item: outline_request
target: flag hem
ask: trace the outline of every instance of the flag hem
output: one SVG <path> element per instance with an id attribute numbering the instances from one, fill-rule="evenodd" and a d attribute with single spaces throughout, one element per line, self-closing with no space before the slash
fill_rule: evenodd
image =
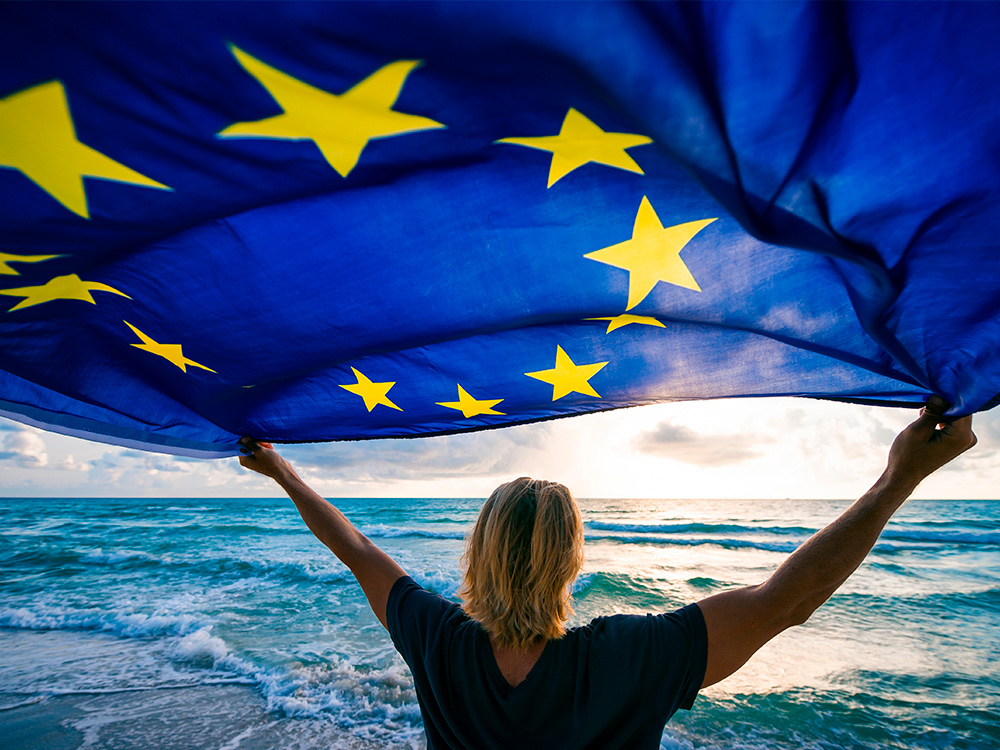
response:
<path id="1" fill-rule="evenodd" d="M 223 448 L 217 444 L 201 443 L 114 426 L 86 418 L 62 414 L 58 415 L 32 406 L 0 400 L 0 416 L 34 427 L 72 437 L 128 448 L 194 458 L 223 458 L 241 455 L 235 440 L 231 448 Z"/>

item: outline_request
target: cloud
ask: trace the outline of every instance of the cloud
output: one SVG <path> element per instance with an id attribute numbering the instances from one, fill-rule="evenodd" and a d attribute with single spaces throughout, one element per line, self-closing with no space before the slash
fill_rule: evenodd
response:
<path id="1" fill-rule="evenodd" d="M 976 450 L 980 450 L 984 447 L 995 452 L 1000 444 L 1000 407 L 987 412 L 975 415 L 973 419 L 973 429 L 979 438 L 981 443 L 985 443 L 988 445 L 977 446 Z"/>
<path id="2" fill-rule="evenodd" d="M 357 482 L 377 482 L 391 480 L 426 480 L 459 477 L 486 476 L 508 473 L 513 470 L 520 456 L 543 448 L 549 430 L 545 424 L 439 437 L 284 446 L 277 447 L 296 467 L 322 474 L 324 478 Z"/>
<path id="3" fill-rule="evenodd" d="M 76 460 L 70 453 L 50 467 L 67 471 L 86 472 L 87 487 L 98 490 L 103 494 L 145 496 L 149 487 L 168 491 L 172 494 L 181 494 L 186 482 L 193 487 L 203 487 L 213 483 L 210 479 L 218 462 L 202 460 L 196 462 L 178 461 L 177 457 L 129 449 L 111 448 L 97 458 L 86 460 Z"/>
<path id="4" fill-rule="evenodd" d="M 663 456 L 674 460 L 701 466 L 716 466 L 741 462 L 761 456 L 759 445 L 774 442 L 771 438 L 763 439 L 757 434 L 716 435 L 700 434 L 688 427 L 667 420 L 660 423 L 652 430 L 642 433 L 635 438 L 633 446 L 640 451 Z"/>
<path id="5" fill-rule="evenodd" d="M 91 467 L 96 470 L 105 471 L 119 478 L 125 472 L 138 472 L 152 475 L 160 472 L 175 473 L 184 471 L 190 466 L 189 462 L 179 461 L 177 457 L 161 454 L 128 449 L 106 452 L 103 456 L 90 462 Z M 205 465 L 206 461 L 199 461 L 197 465 Z"/>
<path id="6" fill-rule="evenodd" d="M 520 457 L 530 453 L 538 454 L 544 446 L 550 429 L 545 425 L 532 426 L 432 438 L 287 445 L 277 447 L 307 481 L 327 491 L 380 492 L 383 486 L 405 481 L 472 480 L 515 472 Z M 112 494 L 149 495 L 164 491 L 178 495 L 196 493 L 250 494 L 262 491 L 277 495 L 275 486 L 263 484 L 259 475 L 245 470 L 233 459 L 217 460 L 191 459 L 121 448 L 111 448 L 98 457 L 81 462 L 68 456 L 58 462 L 50 460 L 50 467 L 86 472 L 88 486 Z"/>
<path id="7" fill-rule="evenodd" d="M 71 471 L 89 471 L 92 467 L 92 462 L 88 461 L 79 461 L 75 460 L 72 454 L 68 454 L 52 467 L 60 470 Z"/>
<path id="8" fill-rule="evenodd" d="M 0 450 L 0 460 L 13 462 L 17 467 L 31 469 L 47 467 L 48 463 L 48 457 L 44 441 L 40 435 L 24 430 L 6 432 L 2 441 L 2 450 Z"/>

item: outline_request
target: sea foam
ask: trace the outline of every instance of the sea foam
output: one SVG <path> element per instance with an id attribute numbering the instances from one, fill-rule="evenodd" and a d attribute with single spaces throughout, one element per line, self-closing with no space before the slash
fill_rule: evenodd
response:
<path id="1" fill-rule="evenodd" d="M 71 630 L 88 630 L 108 632 L 124 637 L 142 637 L 158 635 L 183 635 L 206 626 L 202 618 L 189 614 L 176 614 L 121 612 L 93 608 L 81 609 L 39 606 L 0 608 L 0 627 L 37 630 L 48 629 Z"/>

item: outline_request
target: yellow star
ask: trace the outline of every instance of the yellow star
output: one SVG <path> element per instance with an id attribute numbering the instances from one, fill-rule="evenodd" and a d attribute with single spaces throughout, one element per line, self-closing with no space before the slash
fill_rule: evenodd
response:
<path id="1" fill-rule="evenodd" d="M 164 358 L 185 372 L 187 364 L 214 373 L 214 370 L 185 357 L 180 344 L 162 344 L 157 342 L 126 321 L 122 321 L 144 342 L 140 344 L 131 344 L 132 346 Z"/>
<path id="2" fill-rule="evenodd" d="M 488 400 L 477 400 L 470 395 L 459 383 L 458 390 L 459 401 L 455 402 L 437 402 L 437 405 L 461 411 L 466 419 L 479 415 L 503 415 L 504 413 L 494 410 L 492 407 L 500 403 L 504 399 Z"/>
<path id="3" fill-rule="evenodd" d="M 83 280 L 74 274 L 63 276 L 55 277 L 43 285 L 37 286 L 0 290 L 0 294 L 25 298 L 13 307 L 8 312 L 56 300 L 77 300 L 97 304 L 91 295 L 91 291 L 101 291 L 115 294 L 131 299 L 128 295 L 112 287 L 102 283 Z"/>
<path id="4" fill-rule="evenodd" d="M 403 410 L 392 402 L 387 396 L 388 391 L 394 386 L 396 382 L 387 382 L 377 383 L 373 382 L 358 370 L 352 367 L 352 371 L 357 379 L 357 383 L 353 384 L 339 385 L 344 389 L 363 398 L 366 408 L 370 412 L 379 404 L 401 411 Z"/>
<path id="5" fill-rule="evenodd" d="M 636 217 L 631 239 L 587 254 L 583 257 L 629 271 L 629 286 L 627 310 L 634 308 L 651 292 L 658 282 L 662 281 L 697 291 L 702 291 L 679 254 L 688 242 L 703 228 L 717 219 L 714 218 L 689 222 L 665 228 L 659 220 L 647 197 L 644 196 Z"/>
<path id="6" fill-rule="evenodd" d="M 610 333 L 618 329 L 631 324 L 639 324 L 657 327 L 665 328 L 664 324 L 656 318 L 629 314 L 624 314 L 613 317 L 586 318 L 590 320 L 610 321 L 606 333 Z"/>
<path id="7" fill-rule="evenodd" d="M 601 398 L 587 381 L 609 363 L 605 362 L 582 365 L 576 365 L 560 346 L 557 346 L 555 365 L 554 369 L 525 373 L 527 376 L 553 385 L 553 401 L 575 392 Z"/>
<path id="8" fill-rule="evenodd" d="M 524 137 L 499 139 L 496 143 L 509 143 L 552 152 L 548 181 L 548 187 L 552 187 L 557 181 L 574 170 L 588 163 L 597 163 L 639 174 L 644 174 L 638 164 L 626 153 L 626 149 L 636 146 L 651 143 L 653 139 L 638 134 L 611 132 L 606 132 L 574 108 L 567 111 L 558 136 Z"/>
<path id="9" fill-rule="evenodd" d="M 20 275 L 18 271 L 8 265 L 13 262 L 24 263 L 35 263 L 59 257 L 61 255 L 17 255 L 0 252 L 0 275 Z"/>
<path id="10" fill-rule="evenodd" d="M 169 190 L 169 188 L 115 161 L 78 140 L 63 84 L 54 80 L 20 91 L 0 100 L 0 165 L 17 169 L 71 211 L 85 218 L 91 218 L 83 181 L 85 176 Z"/>
<path id="11" fill-rule="evenodd" d="M 420 63 L 414 60 L 401 60 L 387 64 L 342 94 L 333 94 L 308 84 L 262 62 L 233 45 L 231 51 L 243 68 L 265 88 L 283 110 L 282 114 L 256 121 L 235 123 L 218 134 L 223 137 L 255 137 L 291 140 L 312 140 L 332 167 L 344 178 L 352 171 L 370 140 L 447 126 L 425 117 L 398 112 L 392 109 L 408 76 Z"/>

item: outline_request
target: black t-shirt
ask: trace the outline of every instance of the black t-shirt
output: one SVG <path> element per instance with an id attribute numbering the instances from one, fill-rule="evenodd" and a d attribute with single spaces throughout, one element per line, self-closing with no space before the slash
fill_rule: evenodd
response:
<path id="1" fill-rule="evenodd" d="M 387 601 L 387 624 L 393 643 L 411 669 L 425 727 L 429 750 L 481 750 L 505 748 L 552 750 L 586 748 L 609 750 L 616 748 L 658 748 L 666 721 L 680 708 L 690 709 L 705 675 L 707 655 L 707 634 L 701 610 L 693 604 L 666 615 L 621 615 L 597 618 L 587 625 L 569 630 L 563 638 L 550 641 L 526 679 L 514 688 L 507 683 L 495 661 L 487 632 L 456 605 L 423 589 L 409 577 L 401 577 L 392 588 Z"/>

